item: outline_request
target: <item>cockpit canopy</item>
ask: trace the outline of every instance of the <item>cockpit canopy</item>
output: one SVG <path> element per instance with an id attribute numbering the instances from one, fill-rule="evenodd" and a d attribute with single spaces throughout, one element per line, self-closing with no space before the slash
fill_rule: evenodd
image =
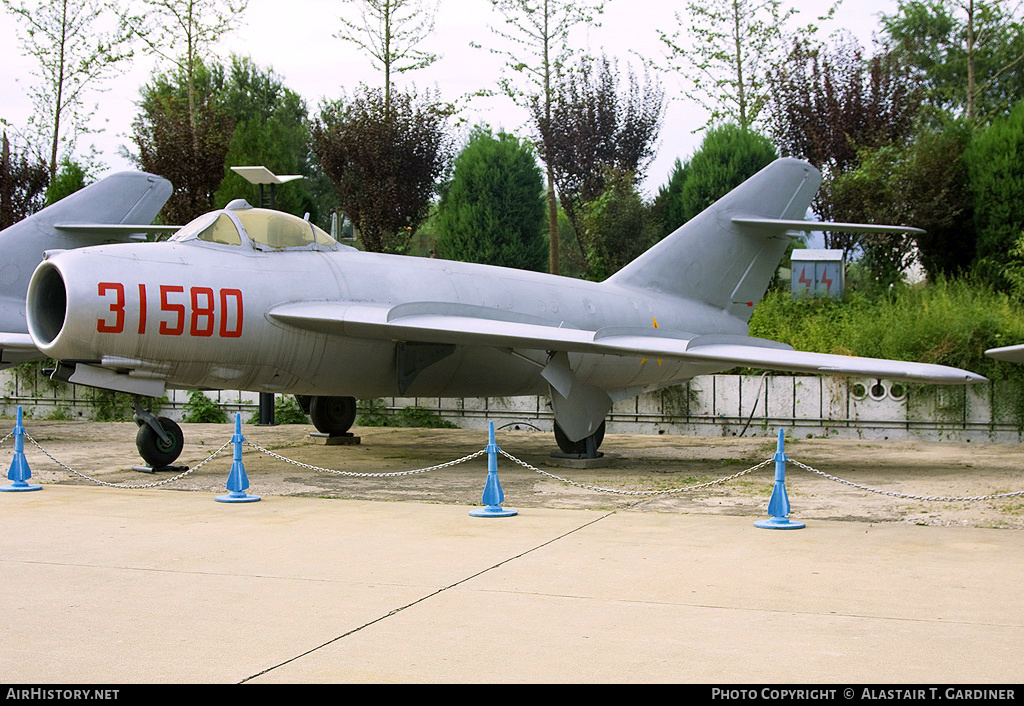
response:
<path id="1" fill-rule="evenodd" d="M 169 240 L 176 242 L 195 240 L 226 245 L 243 246 L 247 244 L 259 251 L 274 251 L 300 249 L 313 250 L 336 249 L 340 246 L 328 233 L 306 220 L 283 212 L 253 207 L 243 200 L 237 200 L 230 203 L 224 210 L 211 212 L 197 218 L 181 228 Z"/>

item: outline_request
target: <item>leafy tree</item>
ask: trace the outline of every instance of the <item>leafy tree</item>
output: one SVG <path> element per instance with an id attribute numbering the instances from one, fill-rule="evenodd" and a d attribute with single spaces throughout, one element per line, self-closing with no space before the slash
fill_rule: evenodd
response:
<path id="1" fill-rule="evenodd" d="M 773 76 L 770 127 L 771 133 L 784 154 L 802 157 L 827 173 L 839 173 L 856 165 L 858 148 L 879 146 L 903 140 L 912 133 L 921 102 L 919 83 L 893 53 L 882 51 L 865 58 L 864 50 L 852 35 L 838 36 L 834 47 L 815 47 L 803 42 L 795 44 L 787 61 Z"/>
<path id="2" fill-rule="evenodd" d="M 451 165 L 452 149 L 445 130 L 451 112 L 430 93 L 419 96 L 413 91 L 392 93 L 389 108 L 383 90 L 363 86 L 353 98 L 325 104 L 312 126 L 313 147 L 325 173 L 335 186 L 345 212 L 358 230 L 366 250 L 398 252 L 406 246 L 410 235 L 426 217 L 439 180 Z"/>
<path id="3" fill-rule="evenodd" d="M 784 49 L 792 33 L 786 28 L 798 10 L 783 7 L 782 0 L 692 0 L 687 3 L 685 13 L 676 13 L 678 28 L 671 32 L 657 30 L 667 52 L 665 69 L 684 75 L 688 88 L 684 90 L 685 95 L 710 113 L 706 127 L 728 121 L 747 129 L 757 123 L 769 97 L 768 76 L 784 58 Z M 795 36 L 806 38 L 814 33 L 814 25 L 796 31 Z M 835 12 L 836 2 L 819 21 L 827 19 Z"/>
<path id="4" fill-rule="evenodd" d="M 582 205 L 580 212 L 580 226 L 577 232 L 583 247 L 588 267 L 587 278 L 600 281 L 610 276 L 651 247 L 661 237 L 662 225 L 657 221 L 653 208 L 644 202 L 637 190 L 635 177 L 627 172 L 609 170 L 605 178 L 606 189 L 596 198 Z"/>
<path id="5" fill-rule="evenodd" d="M 747 179 L 776 159 L 778 155 L 771 141 L 762 135 L 734 124 L 726 124 L 708 131 L 700 147 L 686 164 L 685 179 L 679 189 L 679 206 L 684 223 L 688 221 Z"/>
<path id="6" fill-rule="evenodd" d="M 498 35 L 511 43 L 515 49 L 490 48 L 491 52 L 500 53 L 506 57 L 508 67 L 518 74 L 526 76 L 527 87 L 519 87 L 511 77 L 503 76 L 499 82 L 500 89 L 514 100 L 529 106 L 536 96 L 547 124 L 551 124 L 551 113 L 553 98 L 553 80 L 556 72 L 567 63 L 574 53 L 568 42 L 570 32 L 577 26 L 597 26 L 596 17 L 603 13 L 606 0 L 491 0 L 493 6 L 505 19 L 505 30 L 491 29 Z M 549 244 L 549 272 L 559 274 L 559 241 L 558 208 L 553 165 L 545 163 L 546 169 Z M 540 134 L 544 152 L 552 153 L 551 145 L 544 144 L 546 137 Z"/>
<path id="7" fill-rule="evenodd" d="M 0 231 L 22 220 L 45 206 L 44 193 L 49 181 L 49 173 L 47 165 L 42 159 L 33 160 L 28 157 L 28 152 L 12 149 L 5 131 L 2 137 L 0 153 Z"/>
<path id="8" fill-rule="evenodd" d="M 543 177 L 532 148 L 515 137 L 502 132 L 495 136 L 486 128 L 478 127 L 473 132 L 466 146 L 454 161 L 453 177 L 442 194 L 436 221 L 438 252 L 443 258 L 539 271 L 545 271 L 547 262 L 547 245 L 544 237 L 545 211 Z"/>
<path id="9" fill-rule="evenodd" d="M 924 129 L 911 142 L 860 150 L 858 167 L 836 177 L 829 187 L 839 220 L 908 225 L 923 229 L 924 233 L 911 235 L 865 234 L 861 236 L 862 260 L 874 282 L 884 288 L 899 281 L 908 266 L 917 258 L 931 279 L 962 274 L 969 269 L 974 257 L 975 243 L 972 219 L 973 209 L 964 151 L 970 140 L 970 130 L 965 122 L 951 122 L 943 130 Z"/>
<path id="10" fill-rule="evenodd" d="M 163 176 L 172 183 L 174 190 L 161 213 L 166 223 L 183 224 L 215 208 L 214 195 L 224 176 L 225 159 L 234 130 L 234 122 L 216 98 L 224 83 L 223 68 L 218 66 L 210 67 L 200 66 L 189 74 L 182 69 L 170 75 L 157 75 L 142 90 L 141 112 L 133 122 L 133 138 L 139 151 L 133 158 L 142 170 Z"/>
<path id="11" fill-rule="evenodd" d="M 133 28 L 146 44 L 150 52 L 171 63 L 182 78 L 181 84 L 185 88 L 187 116 L 195 131 L 204 117 L 206 99 L 198 95 L 204 69 L 204 59 L 212 56 L 212 47 L 239 22 L 248 5 L 248 0 L 143 0 L 149 11 L 132 22 Z"/>
<path id="12" fill-rule="evenodd" d="M 374 67 L 384 72 L 384 101 L 386 106 L 390 106 L 392 75 L 424 68 L 435 62 L 439 56 L 418 49 L 419 44 L 433 31 L 435 16 L 440 0 L 342 0 L 348 5 L 358 5 L 361 9 L 360 23 L 356 23 L 342 16 L 343 29 L 336 36 L 357 46 L 369 55 Z"/>
<path id="13" fill-rule="evenodd" d="M 1020 158 L 1024 150 L 1024 101 L 1020 101 L 1008 116 L 994 120 L 989 127 L 975 136 L 965 155 L 974 199 L 974 218 L 977 240 L 977 268 L 980 275 L 998 287 L 1006 283 L 1003 270 L 1007 254 L 1024 231 L 1024 161 Z"/>
<path id="14" fill-rule="evenodd" d="M 578 209 L 584 203 L 594 200 L 604 192 L 609 174 L 630 175 L 638 182 L 656 152 L 654 146 L 664 115 L 664 94 L 659 85 L 648 77 L 642 88 L 636 75 L 631 70 L 622 88 L 616 63 L 603 56 L 599 61 L 584 57 L 575 71 L 556 71 L 550 101 L 545 102 L 539 94 L 530 99 L 533 119 L 541 136 L 539 153 L 551 172 L 565 212 L 573 226 L 578 229 Z"/>
<path id="15" fill-rule="evenodd" d="M 1020 2 L 1011 7 L 1005 0 L 901 0 L 895 13 L 881 15 L 883 32 L 902 62 L 912 65 L 922 78 L 928 104 L 938 111 L 964 117 L 972 124 L 986 124 L 997 116 L 1007 114 L 1024 93 L 1024 25 L 1021 21 Z"/>
<path id="16" fill-rule="evenodd" d="M 48 168 L 51 179 L 55 176 L 61 156 L 70 158 L 79 135 L 88 131 L 87 124 L 93 112 L 84 106 L 84 97 L 88 90 L 113 76 L 126 59 L 133 55 L 129 45 L 133 33 L 124 14 L 112 3 L 101 0 L 2 0 L 4 6 L 22 24 L 19 40 L 25 53 L 32 56 L 38 64 L 38 83 L 29 90 L 36 111 L 29 119 L 30 127 L 38 131 L 48 154 Z M 108 24 L 114 25 L 110 31 L 101 31 Z"/>
<path id="17" fill-rule="evenodd" d="M 46 201 L 49 205 L 87 186 L 87 177 L 85 169 L 79 164 L 65 159 L 61 164 L 61 169 L 50 183 L 46 191 Z"/>
<path id="18" fill-rule="evenodd" d="M 235 125 L 226 154 L 222 180 L 215 194 L 216 205 L 221 206 L 236 198 L 245 198 L 252 204 L 259 204 L 259 188 L 249 183 L 231 170 L 231 166 L 263 165 L 278 175 L 295 174 L 313 177 L 308 144 L 309 127 L 306 103 L 299 95 L 285 86 L 280 76 L 271 69 L 261 69 L 250 59 L 233 56 L 224 83 L 218 94 L 218 101 Z M 317 210 L 305 179 L 281 184 L 276 190 L 276 208 L 299 215 Z"/>
<path id="19" fill-rule="evenodd" d="M 823 171 L 825 181 L 813 204 L 815 211 L 826 220 L 840 220 L 835 214 L 842 208 L 833 203 L 829 186 L 831 179 L 858 166 L 858 151 L 903 142 L 912 134 L 921 103 L 919 83 L 895 55 L 882 50 L 867 59 L 858 42 L 849 36 L 830 47 L 815 47 L 803 42 L 795 44 L 788 60 L 773 76 L 769 124 L 771 133 L 782 154 L 806 159 Z M 857 236 L 845 233 L 826 233 L 827 246 L 851 252 L 858 242 Z"/>

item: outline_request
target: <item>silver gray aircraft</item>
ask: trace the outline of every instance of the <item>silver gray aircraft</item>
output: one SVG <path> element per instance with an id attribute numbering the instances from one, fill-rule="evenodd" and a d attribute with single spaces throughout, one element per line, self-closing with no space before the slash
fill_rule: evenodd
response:
<path id="1" fill-rule="evenodd" d="M 26 296 L 31 275 L 43 258 L 44 251 L 69 249 L 142 238 L 149 232 L 175 231 L 175 227 L 149 225 L 172 193 L 171 183 L 160 177 L 140 172 L 124 172 L 111 175 L 49 206 L 0 232 L 0 370 L 18 363 L 46 357 L 39 352 L 28 333 L 25 311 Z"/>
<path id="2" fill-rule="evenodd" d="M 166 387 L 246 390 L 311 396 L 310 413 L 316 427 L 330 434 L 344 433 L 355 420 L 355 399 L 389 396 L 477 397 L 549 394 L 558 444 L 567 453 L 594 456 L 603 436 L 605 418 L 614 401 L 737 366 L 954 384 L 978 382 L 984 377 L 939 365 L 801 352 L 781 343 L 746 336 L 753 305 L 763 296 L 794 231 L 830 229 L 907 231 L 899 227 L 812 223 L 802 219 L 820 183 L 820 173 L 806 162 L 782 158 L 764 169 L 602 283 L 484 265 L 362 252 L 341 244 L 305 220 L 238 201 L 187 224 L 166 243 L 100 246 L 52 254 L 35 270 L 28 292 L 27 316 L 32 342 L 45 354 L 62 362 L 57 373 L 69 381 L 146 396 L 160 396 Z M 155 466 L 173 463 L 183 446 L 181 430 L 169 420 L 149 418 L 136 437 L 142 457 Z"/>

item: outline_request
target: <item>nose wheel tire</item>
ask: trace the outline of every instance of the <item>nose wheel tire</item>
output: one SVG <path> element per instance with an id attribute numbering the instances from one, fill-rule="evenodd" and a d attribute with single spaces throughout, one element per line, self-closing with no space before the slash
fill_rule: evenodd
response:
<path id="1" fill-rule="evenodd" d="M 159 417 L 158 422 L 167 436 L 167 441 L 162 440 L 156 431 L 148 424 L 140 424 L 136 438 L 136 444 L 141 457 L 153 468 L 157 468 L 171 465 L 180 455 L 183 449 L 184 441 L 183 433 L 177 423 L 167 417 Z"/>

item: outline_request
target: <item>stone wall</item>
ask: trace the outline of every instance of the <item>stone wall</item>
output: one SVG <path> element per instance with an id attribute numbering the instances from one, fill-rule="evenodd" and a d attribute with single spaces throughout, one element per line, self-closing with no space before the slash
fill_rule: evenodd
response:
<path id="1" fill-rule="evenodd" d="M 717 375 L 694 378 L 690 383 L 617 402 L 608 418 L 608 433 L 666 434 L 708 436 L 774 436 L 781 426 L 795 437 L 824 436 L 836 438 L 947 440 L 955 441 L 1017 443 L 1022 438 L 1017 409 L 1023 391 L 994 383 L 969 386 L 923 386 L 881 381 L 809 376 L 751 376 Z M 496 427 L 551 429 L 553 418 L 546 397 L 516 397 L 508 398 L 385 398 L 377 402 L 388 412 L 412 406 L 430 410 L 463 428 L 485 428 L 492 420 Z M 12 417 L 20 404 L 27 418 L 92 419 L 109 399 L 96 400 L 94 391 L 71 385 L 54 387 L 39 376 L 14 375 L 10 370 L 0 372 L 0 415 Z M 245 422 L 258 413 L 258 394 L 224 391 L 206 393 L 232 415 L 240 411 Z M 189 393 L 171 390 L 161 413 L 180 421 Z"/>

